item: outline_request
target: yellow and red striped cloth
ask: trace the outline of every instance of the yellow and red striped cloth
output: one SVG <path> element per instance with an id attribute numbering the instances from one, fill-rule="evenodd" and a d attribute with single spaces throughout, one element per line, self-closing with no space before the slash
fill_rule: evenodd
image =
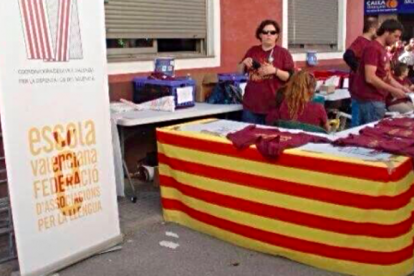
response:
<path id="1" fill-rule="evenodd" d="M 413 225 L 413 213 L 414 177 L 411 158 L 394 157 L 392 168 L 384 163 L 367 161 L 330 155 L 306 152 L 295 149 L 286 151 L 275 161 L 264 159 L 253 146 L 240 152 L 225 138 L 187 131 L 177 131 L 175 127 L 157 129 L 157 136 L 161 191 L 164 218 L 244 247 L 271 254 L 284 256 L 293 260 L 328 270 L 359 276 L 397 276 L 410 274 L 414 268 Z"/>

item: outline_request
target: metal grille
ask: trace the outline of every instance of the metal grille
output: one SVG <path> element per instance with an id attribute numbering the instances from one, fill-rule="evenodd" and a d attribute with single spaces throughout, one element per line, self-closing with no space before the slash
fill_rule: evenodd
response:
<path id="1" fill-rule="evenodd" d="M 173 38 L 183 39 L 188 38 L 202 39 L 207 37 L 207 0 L 105 0 L 106 29 L 107 39 L 128 38 L 133 38 L 135 39 L 144 38 L 164 39 Z"/>
<path id="2" fill-rule="evenodd" d="M 338 0 L 288 0 L 288 44 L 325 44 L 329 45 L 338 43 L 338 31 L 339 21 Z"/>

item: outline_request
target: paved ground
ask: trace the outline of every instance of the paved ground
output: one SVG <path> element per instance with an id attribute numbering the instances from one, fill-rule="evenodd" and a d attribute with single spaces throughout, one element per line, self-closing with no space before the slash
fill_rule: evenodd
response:
<path id="1" fill-rule="evenodd" d="M 191 276 L 198 275 L 207 276 L 211 275 L 224 276 L 250 276 L 255 275 L 262 276 L 340 276 L 340 274 L 324 271 L 294 262 L 283 258 L 267 255 L 244 249 L 211 237 L 172 223 L 163 223 L 159 198 L 159 191 L 148 184 L 140 187 L 140 195 L 137 203 L 133 204 L 126 200 L 121 200 L 119 204 L 122 230 L 125 235 L 125 239 L 121 250 L 92 257 L 59 272 L 59 276 L 124 276 L 135 275 L 158 276 Z M 17 262 L 10 262 L 0 266 L 0 275 L 5 276 L 17 269 Z M 160 246 L 160 241 L 170 241 L 180 244 L 175 250 Z M 176 233 L 180 238 L 166 237 L 166 231 Z"/>

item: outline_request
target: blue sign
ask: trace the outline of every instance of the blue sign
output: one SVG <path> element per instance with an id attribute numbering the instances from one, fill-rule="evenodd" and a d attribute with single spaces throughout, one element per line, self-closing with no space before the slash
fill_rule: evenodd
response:
<path id="1" fill-rule="evenodd" d="M 373 14 L 384 14 L 405 13 L 414 13 L 414 0 L 365 0 L 365 13 L 366 15 Z"/>

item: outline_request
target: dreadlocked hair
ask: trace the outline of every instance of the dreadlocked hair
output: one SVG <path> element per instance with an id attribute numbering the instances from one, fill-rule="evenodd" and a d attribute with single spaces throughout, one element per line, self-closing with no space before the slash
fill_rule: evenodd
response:
<path id="1" fill-rule="evenodd" d="M 297 120 L 298 116 L 302 114 L 304 110 L 306 103 L 310 100 L 313 95 L 316 85 L 316 81 L 313 75 L 306 71 L 302 70 L 294 74 L 291 78 L 286 87 L 285 92 L 285 98 L 287 105 L 290 117 L 293 120 Z"/>

